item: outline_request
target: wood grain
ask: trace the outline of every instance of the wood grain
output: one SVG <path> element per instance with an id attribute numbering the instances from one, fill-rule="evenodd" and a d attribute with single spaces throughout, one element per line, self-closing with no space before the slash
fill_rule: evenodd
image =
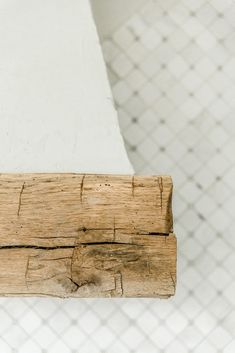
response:
<path id="1" fill-rule="evenodd" d="M 167 297 L 175 294 L 176 274 L 176 239 L 173 233 L 173 226 L 171 205 L 172 189 L 171 177 L 165 176 L 145 176 L 70 174 L 0 174 L 0 296 L 19 295 L 40 295 L 66 297 Z"/>

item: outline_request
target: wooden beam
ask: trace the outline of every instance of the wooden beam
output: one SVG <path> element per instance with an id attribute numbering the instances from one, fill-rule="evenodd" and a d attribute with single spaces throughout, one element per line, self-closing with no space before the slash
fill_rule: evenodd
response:
<path id="1" fill-rule="evenodd" d="M 171 177 L 165 176 L 147 176 L 64 174 L 0 174 L 0 295 L 4 296 L 27 295 L 69 297 L 167 297 L 175 294 L 176 272 L 176 239 L 173 234 L 171 205 L 172 189 Z"/>

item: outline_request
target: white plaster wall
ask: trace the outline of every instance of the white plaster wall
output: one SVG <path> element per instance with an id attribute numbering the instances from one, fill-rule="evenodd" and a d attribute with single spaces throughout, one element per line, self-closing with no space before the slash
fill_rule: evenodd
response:
<path id="1" fill-rule="evenodd" d="M 116 111 L 115 111 L 98 38 L 89 5 L 88 0 L 20 0 L 0 0 L 0 151 L 0 172 L 93 172 L 132 173 L 132 168 L 126 155 L 119 129 Z"/>

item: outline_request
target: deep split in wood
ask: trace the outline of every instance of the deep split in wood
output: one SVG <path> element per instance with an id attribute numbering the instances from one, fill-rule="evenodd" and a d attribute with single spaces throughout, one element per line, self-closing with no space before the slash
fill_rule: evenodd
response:
<path id="1" fill-rule="evenodd" d="M 32 296 L 81 297 L 157 297 L 166 298 L 174 295 L 176 283 L 176 239 L 173 233 L 173 226 L 171 205 L 172 191 L 172 182 L 169 176 L 145 176 L 73 174 L 0 174 L 0 296 L 16 296 L 21 295 Z"/>

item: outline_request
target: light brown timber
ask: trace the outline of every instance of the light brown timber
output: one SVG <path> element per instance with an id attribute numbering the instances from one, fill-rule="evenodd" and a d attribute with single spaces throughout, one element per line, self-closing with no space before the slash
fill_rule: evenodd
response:
<path id="1" fill-rule="evenodd" d="M 170 176 L 146 176 L 71 174 L 0 174 L 0 296 L 16 296 L 21 295 L 34 296 L 79 297 L 167 297 L 174 295 L 176 280 L 176 239 L 173 233 L 173 226 L 171 206 L 172 182 Z"/>

